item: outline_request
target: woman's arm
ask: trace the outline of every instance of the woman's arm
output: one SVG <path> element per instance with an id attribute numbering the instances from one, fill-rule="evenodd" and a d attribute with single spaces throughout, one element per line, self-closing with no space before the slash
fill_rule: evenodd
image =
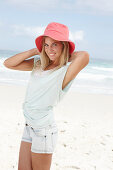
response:
<path id="1" fill-rule="evenodd" d="M 17 66 L 18 65 L 24 61 L 26 59 L 35 55 L 39 55 L 40 53 L 38 49 L 36 48 L 32 48 L 34 49 L 31 49 L 27 51 L 20 53 L 17 54 L 5 60 L 3 64 L 4 64 L 4 66 L 8 67 L 8 68 Z"/>
<path id="2" fill-rule="evenodd" d="M 70 61 L 72 61 L 71 64 L 71 68 L 73 71 L 73 72 L 75 75 L 79 73 L 89 62 L 89 53 L 85 51 L 76 51 L 78 52 L 74 52 L 71 54 Z"/>
<path id="3" fill-rule="evenodd" d="M 64 79 L 62 89 L 72 80 L 76 77 L 79 72 L 89 63 L 89 54 L 85 51 L 76 51 L 78 52 L 74 52 L 72 53 L 70 59 L 69 57 L 69 62 L 71 62 L 71 63 L 68 68 L 67 71 L 66 75 Z"/>
<path id="4" fill-rule="evenodd" d="M 70 62 L 77 58 L 77 57 L 81 58 L 80 57 L 86 58 L 86 60 L 89 60 L 89 56 L 88 52 L 84 51 L 77 51 L 73 52 L 70 56 L 69 61 Z"/>

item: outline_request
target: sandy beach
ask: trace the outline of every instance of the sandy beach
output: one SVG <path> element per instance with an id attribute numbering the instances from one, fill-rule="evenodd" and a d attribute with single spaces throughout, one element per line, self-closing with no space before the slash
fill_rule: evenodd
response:
<path id="1" fill-rule="evenodd" d="M 64 99 L 54 109 L 55 117 L 58 127 L 59 131 L 58 140 L 57 146 L 53 155 L 51 170 L 109 170 L 113 170 L 113 96 L 108 95 L 96 94 L 91 94 L 72 92 L 69 91 L 66 95 Z M 10 85 L 2 84 L 0 87 L 0 138 L 0 169 L 5 170 L 17 170 L 18 164 L 19 149 L 25 121 L 22 110 L 22 104 L 24 100 L 26 90 L 25 86 L 14 85 Z"/>

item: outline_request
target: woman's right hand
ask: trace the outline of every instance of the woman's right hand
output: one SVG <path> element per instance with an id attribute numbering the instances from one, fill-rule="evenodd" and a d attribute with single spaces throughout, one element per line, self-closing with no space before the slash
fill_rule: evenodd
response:
<path id="1" fill-rule="evenodd" d="M 23 60 L 25 60 L 35 55 L 39 55 L 40 53 L 38 49 L 39 48 L 34 48 L 29 50 L 28 50 L 17 54 L 8 58 L 4 61 L 4 65 L 9 68 L 15 67 L 15 66 L 19 65 L 24 61 L 24 63 L 27 62 Z"/>
<path id="2" fill-rule="evenodd" d="M 36 55 L 40 55 L 40 53 L 38 49 L 39 48 L 34 48 L 30 50 L 34 50 L 34 54 Z"/>

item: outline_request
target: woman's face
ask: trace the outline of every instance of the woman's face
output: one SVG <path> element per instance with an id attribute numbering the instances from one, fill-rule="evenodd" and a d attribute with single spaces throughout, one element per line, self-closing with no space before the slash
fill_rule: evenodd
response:
<path id="1" fill-rule="evenodd" d="M 54 61 L 58 61 L 60 56 L 62 53 L 63 46 L 62 42 L 55 40 L 49 37 L 45 37 L 44 48 L 46 53 L 50 60 Z"/>

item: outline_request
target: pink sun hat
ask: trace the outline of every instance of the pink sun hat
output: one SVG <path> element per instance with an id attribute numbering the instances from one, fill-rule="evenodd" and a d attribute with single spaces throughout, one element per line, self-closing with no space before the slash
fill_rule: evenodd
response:
<path id="1" fill-rule="evenodd" d="M 45 30 L 43 35 L 38 36 L 35 40 L 36 46 L 38 49 L 40 53 L 42 49 L 42 42 L 43 36 L 48 36 L 55 40 L 62 41 L 67 41 L 69 44 L 69 52 L 70 54 L 74 51 L 75 47 L 74 41 L 73 43 L 70 39 L 69 41 L 69 30 L 67 26 L 63 24 L 55 22 L 52 22 L 48 24 Z"/>

